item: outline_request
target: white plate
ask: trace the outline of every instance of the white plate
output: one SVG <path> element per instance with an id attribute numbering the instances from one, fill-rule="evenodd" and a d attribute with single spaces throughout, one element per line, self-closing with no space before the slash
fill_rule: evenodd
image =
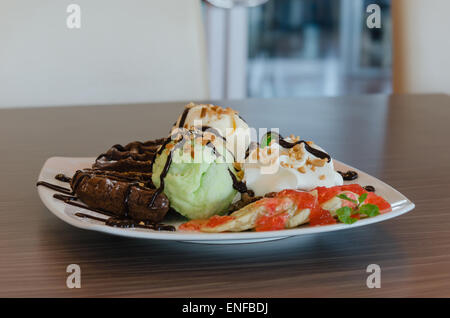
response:
<path id="1" fill-rule="evenodd" d="M 376 189 L 376 193 L 386 199 L 392 205 L 392 211 L 375 217 L 360 220 L 351 225 L 339 223 L 334 225 L 311 227 L 303 225 L 297 228 L 277 231 L 257 232 L 222 233 L 202 233 L 175 231 L 171 232 L 137 228 L 117 228 L 108 226 L 99 221 L 75 216 L 74 214 L 81 211 L 85 213 L 101 217 L 103 216 L 91 211 L 69 205 L 52 197 L 55 191 L 42 186 L 38 187 L 39 196 L 47 208 L 60 219 L 76 227 L 117 235 L 130 237 L 151 239 L 185 241 L 189 242 L 223 244 L 259 242 L 280 239 L 294 236 L 353 228 L 383 221 L 400 215 L 412 210 L 416 206 L 399 192 L 381 181 L 359 170 L 334 160 L 335 168 L 342 171 L 353 170 L 358 172 L 359 176 L 357 180 L 348 183 L 358 183 L 363 186 L 372 184 Z M 72 176 L 76 170 L 90 167 L 96 158 L 82 158 L 52 157 L 47 160 L 42 169 L 39 176 L 39 181 L 44 181 L 63 186 L 69 188 L 68 184 L 54 180 L 55 174 L 62 173 L 68 176 Z M 163 223 L 177 226 L 186 221 L 181 215 L 179 219 L 165 219 Z"/>

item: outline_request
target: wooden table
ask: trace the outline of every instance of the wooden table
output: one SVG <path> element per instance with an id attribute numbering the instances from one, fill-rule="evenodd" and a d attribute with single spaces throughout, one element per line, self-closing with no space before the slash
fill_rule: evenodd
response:
<path id="1" fill-rule="evenodd" d="M 317 142 L 336 158 L 380 178 L 403 193 L 417 205 L 415 210 L 403 216 L 381 223 L 349 230 L 264 243 L 220 246 L 121 238 L 75 228 L 54 217 L 39 200 L 35 184 L 40 169 L 46 159 L 52 156 L 95 156 L 113 144 L 164 136 L 183 108 L 183 103 L 0 110 L 0 145 L 1 167 L 0 190 L 0 296 L 77 297 L 82 296 L 217 297 L 367 297 L 450 296 L 450 134 L 450 97 L 443 95 L 422 95 L 390 96 L 375 95 L 352 97 L 230 101 L 216 103 L 236 108 L 253 127 L 279 128 L 282 134 L 292 133 Z M 69 290 L 66 285 L 66 267 L 73 262 L 81 266 L 82 288 Z M 381 289 L 366 288 L 366 267 L 370 264 L 381 265 Z"/>

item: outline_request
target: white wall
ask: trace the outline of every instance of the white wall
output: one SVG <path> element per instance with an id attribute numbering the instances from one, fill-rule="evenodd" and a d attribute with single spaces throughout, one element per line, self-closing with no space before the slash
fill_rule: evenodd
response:
<path id="1" fill-rule="evenodd" d="M 200 4 L 199 0 L 0 0 L 0 107 L 85 104 L 129 103 L 155 101 L 207 99 L 208 95 L 206 56 Z M 81 29 L 70 29 L 66 27 L 67 7 L 71 2 L 81 6 Z"/>
<path id="2" fill-rule="evenodd" d="M 394 63 L 393 70 L 394 92 L 399 93 L 445 93 L 450 94 L 450 24 L 450 0 L 392 0 L 393 10 L 393 33 Z"/>

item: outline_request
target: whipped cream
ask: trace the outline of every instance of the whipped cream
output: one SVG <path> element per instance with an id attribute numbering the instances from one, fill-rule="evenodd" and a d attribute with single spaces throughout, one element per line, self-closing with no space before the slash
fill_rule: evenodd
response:
<path id="1" fill-rule="evenodd" d="M 326 158 L 322 159 L 312 154 L 312 148 L 324 152 L 322 148 L 312 142 L 302 142 L 297 144 L 291 148 L 283 148 L 278 141 L 274 140 L 269 145 L 263 148 L 256 148 L 250 153 L 248 162 L 244 163 L 243 167 L 244 173 L 244 180 L 248 189 L 253 190 L 257 196 L 262 196 L 270 192 L 278 192 L 285 189 L 297 189 L 307 191 L 319 186 L 325 186 L 329 187 L 343 184 L 343 179 L 341 175 L 334 170 L 333 160 Z M 300 139 L 292 136 L 283 140 L 292 143 L 299 142 Z"/>
<path id="2" fill-rule="evenodd" d="M 191 103 L 186 106 L 185 111 L 181 114 L 172 130 L 179 128 L 191 129 L 194 127 L 198 127 L 202 126 L 204 129 L 209 127 L 217 131 L 220 135 L 226 139 L 226 147 L 234 156 L 236 161 L 243 161 L 245 156 L 245 152 L 250 142 L 251 131 L 247 124 L 238 114 L 238 112 L 228 107 L 226 108 L 210 104 L 197 104 Z"/>

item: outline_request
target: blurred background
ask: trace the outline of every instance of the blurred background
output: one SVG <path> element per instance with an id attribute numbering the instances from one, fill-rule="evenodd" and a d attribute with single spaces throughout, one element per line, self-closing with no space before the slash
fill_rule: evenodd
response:
<path id="1" fill-rule="evenodd" d="M 220 1 L 203 1 L 209 52 L 211 98 L 275 97 L 328 96 L 373 93 L 390 93 L 392 89 L 392 31 L 391 0 L 284 0 L 268 1 L 263 4 L 247 8 L 234 6 L 231 10 L 220 9 L 212 4 L 222 5 Z M 381 10 L 381 28 L 369 29 L 366 25 L 366 20 L 369 14 L 365 10 L 369 4 L 378 4 Z M 218 54 L 216 47 L 223 47 L 222 54 Z"/>
<path id="2" fill-rule="evenodd" d="M 192 101 L 253 98 L 292 98 L 304 96 L 328 96 L 403 93 L 450 93 L 450 43 L 444 36 L 450 29 L 450 22 L 446 15 L 450 9 L 450 0 L 414 0 L 127 0 L 0 0 L 0 107 L 17 107 L 40 106 L 141 103 L 165 101 Z M 375 5 L 379 10 L 380 28 L 368 28 L 367 21 L 374 11 L 368 9 Z M 68 27 L 78 18 L 80 27 Z M 75 3 L 79 10 L 70 9 Z"/>

